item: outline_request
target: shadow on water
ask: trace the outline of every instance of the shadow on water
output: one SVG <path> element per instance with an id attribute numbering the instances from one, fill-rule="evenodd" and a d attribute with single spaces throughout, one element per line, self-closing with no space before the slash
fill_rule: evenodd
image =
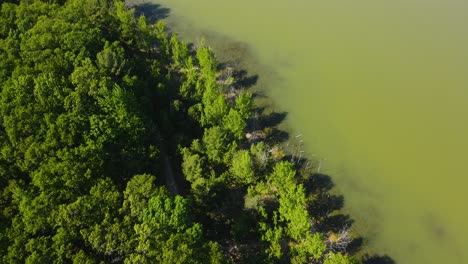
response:
<path id="1" fill-rule="evenodd" d="M 260 126 L 269 127 L 277 126 L 285 120 L 287 116 L 287 112 L 274 112 L 267 115 L 261 117 L 258 121 L 260 124 Z"/>
<path id="2" fill-rule="evenodd" d="M 159 20 L 164 19 L 168 17 L 170 13 L 170 9 L 154 3 L 148 3 L 144 2 L 146 3 L 141 3 L 133 5 L 135 9 L 137 15 L 144 15 L 149 23 L 153 24 Z"/>
<path id="3" fill-rule="evenodd" d="M 344 197 L 340 195 L 331 194 L 330 191 L 334 186 L 331 177 L 327 175 L 319 173 L 313 173 L 310 177 L 303 182 L 303 184 L 306 194 L 312 201 L 309 205 L 309 213 L 314 217 L 316 224 L 316 229 L 323 232 L 327 231 L 338 232 L 344 228 L 350 228 L 354 222 L 349 215 L 340 214 L 339 212 L 344 206 Z"/>
<path id="4" fill-rule="evenodd" d="M 305 179 L 302 183 L 306 194 L 310 201 L 308 210 L 314 221 L 314 227 L 318 232 L 327 233 L 333 232 L 338 234 L 344 230 L 351 230 L 354 221 L 349 215 L 341 213 L 341 210 L 344 206 L 344 196 L 332 194 L 331 191 L 335 185 L 330 176 L 320 173 L 312 173 L 309 178 Z M 396 262 L 390 257 L 386 255 L 382 256 L 378 255 L 371 255 L 367 254 L 362 259 L 364 264 L 395 264 Z M 346 252 L 353 254 L 359 253 L 365 243 L 363 237 L 357 236 L 353 236 L 346 247 Z M 303 160 L 297 164 L 299 170 L 304 170 L 304 166 L 311 161 Z"/>
<path id="5" fill-rule="evenodd" d="M 376 255 L 372 256 L 366 255 L 363 259 L 363 264 L 396 264 L 396 262 L 390 257 L 386 255 L 382 256 L 378 256 Z"/>
<path id="6" fill-rule="evenodd" d="M 269 144 L 276 144 L 286 142 L 289 138 L 289 134 L 286 132 L 282 130 L 275 128 L 273 128 L 270 133 L 269 139 L 265 141 Z"/>
<path id="7" fill-rule="evenodd" d="M 265 107 L 258 107 L 254 109 L 253 110 L 253 116 L 251 119 L 251 125 L 253 129 L 262 129 L 271 128 L 276 126 L 284 122 L 288 114 L 287 112 L 272 112 L 266 113 L 266 111 Z"/>
<path id="8" fill-rule="evenodd" d="M 259 76 L 257 75 L 248 76 L 247 71 L 243 70 L 239 70 L 239 71 L 234 72 L 233 76 L 235 80 L 237 80 L 235 84 L 234 83 L 235 87 L 244 88 L 246 89 L 251 87 L 257 84 Z"/>
<path id="9" fill-rule="evenodd" d="M 352 226 L 355 221 L 347 214 L 343 214 L 342 210 L 344 206 L 344 196 L 330 193 L 335 185 L 330 176 L 320 173 L 309 173 L 309 177 L 304 179 L 302 183 L 307 197 L 310 202 L 308 208 L 309 213 L 312 217 L 316 231 L 326 234 L 334 233 L 341 234 L 346 231 L 352 230 Z M 364 244 L 364 238 L 355 234 L 350 237 L 346 246 L 345 251 L 352 254 L 358 253 L 362 248 Z M 363 259 L 363 263 L 368 264 L 395 264 L 394 260 L 388 256 L 370 255 L 365 255 Z M 304 159 L 296 163 L 298 170 L 306 173 L 311 169 L 307 167 L 310 162 Z M 306 167 L 305 172 L 303 167 Z"/>
<path id="10" fill-rule="evenodd" d="M 314 173 L 312 176 L 308 181 L 304 182 L 304 186 L 307 192 L 312 193 L 312 192 L 316 192 L 318 190 L 328 191 L 330 190 L 335 186 L 331 179 L 331 177 L 327 175 L 319 173 Z"/>
<path id="11" fill-rule="evenodd" d="M 228 87 L 235 90 L 248 89 L 256 85 L 258 81 L 259 76 L 257 75 L 248 76 L 248 75 L 246 70 L 235 70 L 237 63 L 233 62 L 226 62 L 224 63 L 220 63 L 217 68 L 218 71 L 221 72 L 217 79 L 219 81 L 227 80 L 229 78 L 233 78 L 234 82 Z M 194 46 L 194 44 L 190 44 L 189 47 L 191 50 Z"/>
<path id="12" fill-rule="evenodd" d="M 248 124 L 248 131 L 261 131 L 265 138 L 261 138 L 266 143 L 271 145 L 283 143 L 289 140 L 289 134 L 285 131 L 278 128 L 278 124 L 279 125 L 284 122 L 287 116 L 287 112 L 278 112 L 264 113 L 266 109 L 262 107 L 258 107 L 253 110 L 253 116 Z M 257 142 L 254 140 L 250 142 L 252 143 Z"/>

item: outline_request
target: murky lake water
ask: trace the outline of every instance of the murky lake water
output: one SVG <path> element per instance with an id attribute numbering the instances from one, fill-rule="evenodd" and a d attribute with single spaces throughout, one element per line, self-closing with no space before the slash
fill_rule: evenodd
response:
<path id="1" fill-rule="evenodd" d="M 288 112 L 287 122 L 294 134 L 302 134 L 308 154 L 322 160 L 321 172 L 331 175 L 339 192 L 345 195 L 346 209 L 356 221 L 355 229 L 367 239 L 368 248 L 390 256 L 399 263 L 468 263 L 468 197 L 468 2 L 463 0 L 340 0 L 254 0 L 218 1 L 212 0 L 162 0 L 157 2 L 171 10 L 167 19 L 177 33 L 189 38 L 202 31 L 218 32 L 236 41 L 241 41 L 251 49 L 259 65 L 264 65 L 268 73 L 258 77 L 267 86 L 266 93 L 273 98 L 279 110 Z"/>

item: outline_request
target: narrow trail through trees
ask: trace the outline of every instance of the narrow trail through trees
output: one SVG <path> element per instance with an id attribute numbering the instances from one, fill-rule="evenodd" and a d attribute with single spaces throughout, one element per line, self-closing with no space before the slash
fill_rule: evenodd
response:
<path id="1" fill-rule="evenodd" d="M 163 170 L 164 177 L 167 189 L 173 194 L 175 195 L 179 195 L 179 189 L 176 182 L 173 171 L 171 163 L 168 156 L 165 151 L 161 151 L 160 155 L 162 160 Z"/>

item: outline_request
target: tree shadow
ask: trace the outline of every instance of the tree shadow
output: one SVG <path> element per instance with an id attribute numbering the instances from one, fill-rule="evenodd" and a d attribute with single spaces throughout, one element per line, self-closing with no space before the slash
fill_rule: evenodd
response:
<path id="1" fill-rule="evenodd" d="M 259 76 L 257 75 L 248 76 L 247 71 L 243 70 L 238 70 L 240 71 L 235 71 L 233 74 L 234 79 L 237 80 L 234 85 L 237 88 L 243 88 L 247 89 L 250 88 L 256 84 L 258 84 L 257 83 Z"/>
<path id="2" fill-rule="evenodd" d="M 276 126 L 280 124 L 286 119 L 287 113 L 288 112 L 272 112 L 271 114 L 265 115 L 262 114 L 256 118 L 255 122 L 257 122 L 258 126 L 262 127 L 260 128 L 272 127 Z"/>
<path id="3" fill-rule="evenodd" d="M 329 213 L 342 209 L 344 205 L 344 197 L 341 195 L 334 195 L 326 193 L 321 193 L 318 197 L 316 204 L 312 210 L 310 211 L 313 211 L 314 215 L 320 216 L 327 217 Z"/>
<path id="4" fill-rule="evenodd" d="M 235 70 L 234 63 L 230 62 L 219 63 L 216 69 L 222 73 L 218 77 L 218 81 L 227 79 L 231 76 L 234 80 L 234 83 L 230 84 L 231 88 L 238 89 L 248 89 L 256 85 L 259 77 L 257 74 L 249 76 L 246 70 Z"/>
<path id="5" fill-rule="evenodd" d="M 330 225 L 330 223 L 334 223 L 333 226 L 336 226 L 340 223 L 337 223 L 338 218 L 326 219 L 331 218 L 330 214 L 343 208 L 344 206 L 344 197 L 340 195 L 331 194 L 330 191 L 335 185 L 332 180 L 330 176 L 324 174 L 316 173 L 311 175 L 308 179 L 305 179 L 302 183 L 304 187 L 307 197 L 310 197 L 311 201 L 308 208 L 310 215 L 314 216 L 316 220 L 324 225 L 324 228 Z M 341 223 L 347 225 L 352 224 L 348 221 L 345 223 Z"/>
<path id="6" fill-rule="evenodd" d="M 253 133 L 261 134 L 261 136 L 255 139 L 249 139 L 249 143 L 255 143 L 259 141 L 264 141 L 265 143 L 273 145 L 285 142 L 289 139 L 289 133 L 276 127 L 286 120 L 287 112 L 272 112 L 265 115 L 265 107 L 258 107 L 253 110 L 253 115 L 248 121 L 246 130 Z"/>
<path id="7" fill-rule="evenodd" d="M 168 17 L 170 13 L 170 9 L 165 7 L 163 7 L 159 4 L 151 3 L 141 3 L 134 6 L 137 15 L 144 15 L 149 23 L 153 24 L 159 20 L 163 19 Z"/>
<path id="8" fill-rule="evenodd" d="M 358 238 L 354 238 L 348 246 L 347 245 L 346 251 L 351 254 L 357 254 L 361 249 L 364 243 L 364 239 L 361 237 L 356 237 Z"/>
<path id="9" fill-rule="evenodd" d="M 396 264 L 396 262 L 390 257 L 386 255 L 381 256 L 375 255 L 369 256 L 371 255 L 365 255 L 363 258 L 363 264 Z"/>
<path id="10" fill-rule="evenodd" d="M 252 98 L 255 98 L 253 99 L 257 98 L 261 99 L 268 98 L 268 96 L 264 94 L 265 93 L 258 91 L 254 91 L 256 92 L 252 93 Z"/>
<path id="11" fill-rule="evenodd" d="M 289 133 L 286 132 L 282 130 L 276 128 L 272 128 L 267 139 L 264 141 L 268 144 L 277 144 L 285 142 L 289 139 Z"/>
<path id="12" fill-rule="evenodd" d="M 344 206 L 344 196 L 330 193 L 331 189 L 335 186 L 330 176 L 319 173 L 314 173 L 302 182 L 306 195 L 309 201 L 308 206 L 308 211 L 313 219 L 316 231 L 324 233 L 339 233 L 351 229 L 354 221 L 349 215 L 340 213 L 340 211 Z M 362 237 L 352 237 L 350 241 L 346 246 L 345 251 L 349 253 L 354 254 L 360 251 L 364 241 Z M 310 161 L 305 160 L 308 165 Z"/>
<path id="13" fill-rule="evenodd" d="M 324 174 L 318 173 L 314 173 L 310 178 L 303 183 L 304 186 L 307 193 L 316 193 L 319 191 L 328 191 L 332 189 L 335 185 L 332 180 L 330 176 Z"/>
<path id="14" fill-rule="evenodd" d="M 257 82 L 259 77 L 258 75 L 254 75 L 250 76 L 246 76 L 240 79 L 235 83 L 236 87 L 245 88 L 249 88 L 255 85 L 256 85 Z"/>

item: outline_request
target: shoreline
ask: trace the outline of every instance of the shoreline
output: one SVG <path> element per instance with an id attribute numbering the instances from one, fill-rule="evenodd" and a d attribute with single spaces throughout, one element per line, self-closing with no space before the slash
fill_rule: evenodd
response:
<path id="1" fill-rule="evenodd" d="M 258 75 L 261 83 L 252 86 L 249 90 L 254 93 L 254 102 L 255 107 L 265 107 L 267 113 L 273 113 L 278 110 L 281 111 L 281 107 L 276 104 L 275 100 L 268 95 L 268 85 L 275 81 L 267 80 L 262 75 L 257 72 L 262 72 L 272 76 L 277 76 L 272 69 L 268 69 L 268 66 L 262 64 L 251 49 L 246 43 L 232 39 L 222 33 L 198 29 L 193 30 L 193 28 L 185 26 L 188 23 L 183 23 L 183 19 L 177 18 L 173 18 L 170 14 L 166 18 L 162 19 L 166 24 L 169 32 L 172 32 L 188 43 L 193 43 L 202 39 L 206 41 L 207 46 L 213 48 L 215 54 L 221 65 L 236 65 L 238 70 L 245 71 L 249 74 Z M 373 242 L 367 236 L 362 236 L 364 241 L 357 255 L 361 257 L 368 256 L 385 253 L 380 250 L 369 245 Z M 291 139 L 300 134 L 295 132 L 288 123 L 287 118 L 278 124 L 279 129 L 291 135 Z M 345 205 L 342 209 L 335 211 L 335 214 L 350 214 L 353 220 L 356 212 Z M 341 196 L 340 188 L 333 183 L 333 188 L 328 192 L 332 195 Z M 383 259 L 385 261 L 394 261 L 386 256 L 377 260 L 370 259 L 369 263 L 377 263 Z M 281 145 L 283 149 L 287 149 L 289 142 L 283 142 Z M 308 160 L 311 158 L 306 155 L 303 160 Z M 367 233 L 362 234 L 357 232 L 358 238 Z M 373 233 L 376 230 L 366 230 L 364 231 Z M 321 159 L 311 161 L 319 163 Z M 260 92 L 259 96 L 255 96 L 256 92 Z M 323 165 L 319 165 L 314 167 L 316 168 Z M 333 181 L 333 174 L 330 179 Z M 320 170 L 316 173 L 320 174 Z M 354 228 L 350 229 L 355 231 Z"/>

